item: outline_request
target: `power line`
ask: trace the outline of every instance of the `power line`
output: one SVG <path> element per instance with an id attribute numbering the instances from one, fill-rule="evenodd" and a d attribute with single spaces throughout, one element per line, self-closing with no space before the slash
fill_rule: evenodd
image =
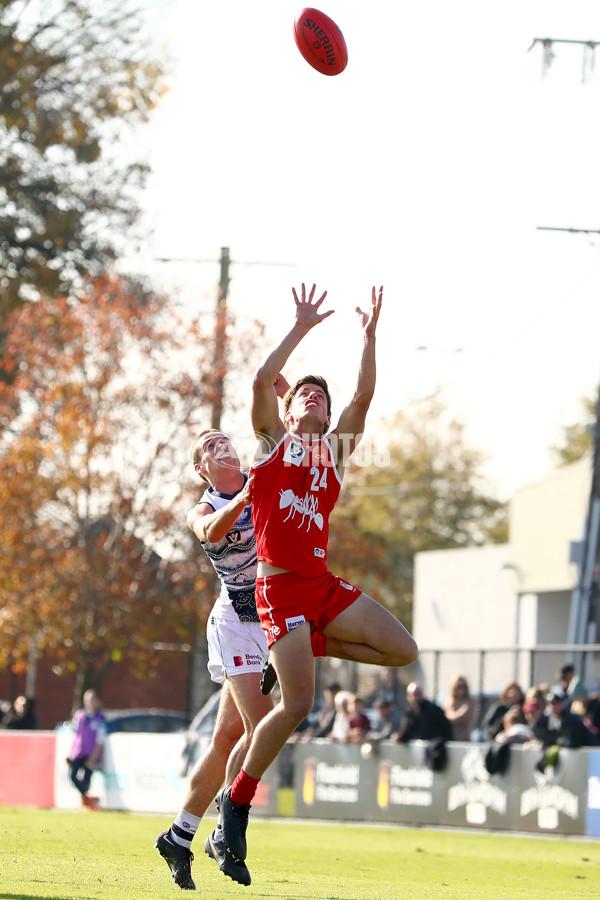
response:
<path id="1" fill-rule="evenodd" d="M 600 234 L 600 230 L 592 229 L 575 228 L 565 227 L 537 226 L 535 230 L 552 231 L 565 232 L 579 234 L 577 233 L 590 234 Z"/>

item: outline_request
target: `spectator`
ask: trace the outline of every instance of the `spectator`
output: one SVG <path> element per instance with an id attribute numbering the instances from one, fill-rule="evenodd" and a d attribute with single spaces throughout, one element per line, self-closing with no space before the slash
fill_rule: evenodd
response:
<path id="1" fill-rule="evenodd" d="M 503 718 L 510 708 L 515 705 L 522 706 L 525 698 L 524 694 L 520 686 L 516 681 L 511 681 L 504 689 L 498 702 L 490 707 L 483 721 L 483 728 L 489 738 L 493 739 L 503 728 Z"/>
<path id="2" fill-rule="evenodd" d="M 348 742 L 350 733 L 349 710 L 349 700 L 352 695 L 348 691 L 342 690 L 336 693 L 334 702 L 336 712 L 331 730 L 329 734 L 330 739 L 339 742 L 344 743 Z"/>
<path id="3" fill-rule="evenodd" d="M 335 699 L 336 694 L 341 690 L 340 685 L 335 682 L 326 686 L 323 690 L 324 700 L 324 704 L 319 712 L 318 722 L 316 726 L 309 734 L 310 737 L 319 738 L 328 737 L 331 731 L 336 714 Z"/>
<path id="4" fill-rule="evenodd" d="M 385 699 L 380 699 L 375 702 L 374 707 L 377 714 L 377 721 L 372 730 L 367 733 L 367 739 L 371 741 L 390 740 L 396 740 L 400 730 L 401 714 L 397 707 Z"/>
<path id="5" fill-rule="evenodd" d="M 494 738 L 495 742 L 503 744 L 520 743 L 525 743 L 529 741 L 534 737 L 533 732 L 526 719 L 521 705 L 515 703 L 504 715 L 502 721 L 502 729 L 498 732 Z"/>
<path id="6" fill-rule="evenodd" d="M 6 729 L 33 730 L 38 729 L 38 719 L 34 712 L 35 700 L 20 694 L 15 700 L 2 721 L 2 727 Z"/>
<path id="7" fill-rule="evenodd" d="M 470 693 L 468 683 L 465 677 L 458 675 L 452 681 L 450 689 L 450 695 L 443 704 L 443 710 L 452 727 L 454 741 L 470 741 L 476 713 L 476 704 Z"/>
<path id="8" fill-rule="evenodd" d="M 422 686 L 414 682 L 408 685 L 406 692 L 406 697 L 408 705 L 408 710 L 402 722 L 400 731 L 396 739 L 400 742 L 405 743 L 412 740 L 430 740 L 435 739 L 452 740 L 452 727 L 441 708 L 424 697 Z"/>
<path id="9" fill-rule="evenodd" d="M 592 726 L 598 729 L 600 734 L 600 699 L 597 694 L 588 695 L 587 704 L 587 713 L 590 719 Z"/>
<path id="10" fill-rule="evenodd" d="M 568 708 L 569 701 L 561 694 L 551 693 L 547 699 L 549 711 L 549 729 L 553 739 L 552 743 L 564 748 L 577 748 L 583 746 L 598 746 L 598 741 L 592 733 L 588 730 L 580 717 L 571 712 Z"/>
<path id="11" fill-rule="evenodd" d="M 349 741 L 354 742 L 362 742 L 370 729 L 370 721 L 364 710 L 364 702 L 362 698 L 356 695 L 352 695 L 349 701 L 349 724 L 350 728 Z"/>
<path id="12" fill-rule="evenodd" d="M 365 705 L 370 708 L 375 706 L 376 701 L 380 700 L 384 700 L 392 704 L 398 705 L 399 701 L 400 688 L 398 682 L 397 670 L 386 667 L 382 667 L 377 674 L 372 679 L 372 687 L 370 692 L 364 696 Z"/>
<path id="13" fill-rule="evenodd" d="M 526 722 L 532 731 L 532 741 L 536 742 L 542 747 L 546 747 L 554 744 L 554 738 L 549 729 L 549 717 L 545 710 L 545 705 L 542 700 L 537 697 L 533 697 L 530 699 L 526 699 L 522 707 Z"/>
<path id="14" fill-rule="evenodd" d="M 98 809 L 98 798 L 90 795 L 89 791 L 93 770 L 101 764 L 106 731 L 106 724 L 104 716 L 100 709 L 101 705 L 99 697 L 94 690 L 87 690 L 83 696 L 84 707 L 75 713 L 72 724 L 75 730 L 75 734 L 70 755 L 67 761 L 70 767 L 70 779 L 72 783 L 81 794 L 83 805 L 91 809 Z"/>
<path id="15" fill-rule="evenodd" d="M 594 704 L 594 698 L 577 696 L 572 700 L 570 709 L 571 713 L 580 717 L 586 727 L 594 737 L 596 742 L 600 742 L 600 730 L 596 725 L 592 716 L 597 707 L 597 698 Z"/>
<path id="16" fill-rule="evenodd" d="M 575 672 L 574 666 L 569 663 L 562 666 L 557 675 L 560 681 L 561 686 L 570 704 L 574 698 L 587 695 L 587 689 Z"/>
<path id="17" fill-rule="evenodd" d="M 510 746 L 515 743 L 524 744 L 532 740 L 533 733 L 526 721 L 521 705 L 516 703 L 505 713 L 502 719 L 502 728 L 492 740 L 485 755 L 484 762 L 487 771 L 491 774 L 504 774 L 508 769 L 510 758 Z"/>

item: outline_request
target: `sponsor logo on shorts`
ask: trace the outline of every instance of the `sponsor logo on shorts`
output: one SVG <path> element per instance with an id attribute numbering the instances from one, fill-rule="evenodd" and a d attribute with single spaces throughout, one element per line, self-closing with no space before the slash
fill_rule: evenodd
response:
<path id="1" fill-rule="evenodd" d="M 241 656 L 234 656 L 233 659 L 234 666 L 237 667 L 243 666 L 243 660 Z"/>
<path id="2" fill-rule="evenodd" d="M 245 656 L 246 664 L 250 666 L 262 666 L 262 661 L 263 663 L 262 657 L 258 654 L 250 654 L 246 653 Z"/>
<path id="3" fill-rule="evenodd" d="M 353 586 L 341 580 L 340 581 L 340 586 L 348 590 L 353 590 Z"/>
<path id="4" fill-rule="evenodd" d="M 325 558 L 326 554 L 325 550 L 321 548 L 315 547 L 314 550 L 314 556 L 320 558 Z"/>
<path id="5" fill-rule="evenodd" d="M 269 632 L 271 636 L 276 637 L 280 635 L 281 630 L 278 626 L 274 625 L 269 628 Z"/>
<path id="6" fill-rule="evenodd" d="M 286 618 L 285 622 L 288 632 L 292 630 L 302 624 L 306 621 L 304 616 L 296 616 L 298 617 Z"/>

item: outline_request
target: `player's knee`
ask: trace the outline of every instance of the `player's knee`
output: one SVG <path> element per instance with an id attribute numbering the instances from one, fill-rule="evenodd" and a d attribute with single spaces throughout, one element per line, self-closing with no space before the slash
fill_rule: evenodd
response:
<path id="1" fill-rule="evenodd" d="M 225 724 L 213 731 L 212 742 L 214 750 L 225 758 L 227 758 L 242 735 L 244 730 L 242 720 L 236 720 Z"/>
<path id="2" fill-rule="evenodd" d="M 285 696 L 282 697 L 282 704 L 283 712 L 289 720 L 294 729 L 306 718 L 311 711 L 314 701 L 314 696 L 313 692 L 303 691 L 294 691 L 289 697 Z"/>

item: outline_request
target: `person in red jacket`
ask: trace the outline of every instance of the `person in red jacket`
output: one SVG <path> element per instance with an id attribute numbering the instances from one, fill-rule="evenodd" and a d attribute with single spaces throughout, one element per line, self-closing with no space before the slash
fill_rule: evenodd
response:
<path id="1" fill-rule="evenodd" d="M 261 777 L 314 704 L 315 655 L 325 655 L 384 666 L 401 667 L 414 661 L 418 650 L 412 636 L 390 612 L 359 589 L 327 570 L 329 516 L 338 498 L 346 464 L 363 435 L 366 416 L 375 388 L 375 337 L 384 291 L 373 288 L 369 310 L 356 309 L 363 332 L 363 346 L 356 387 L 335 428 L 331 430 L 331 401 L 326 381 L 319 376 L 307 375 L 295 382 L 284 398 L 284 418 L 280 418 L 274 382 L 294 349 L 309 332 L 333 313 L 319 311 L 327 292 L 315 301 L 315 285 L 308 295 L 303 284 L 300 296 L 293 290 L 296 314 L 293 327 L 259 368 L 253 382 L 252 421 L 259 448 L 252 470 L 252 512 L 257 545 L 258 567 L 256 599 L 261 624 L 264 628 L 281 691 L 281 702 L 257 726 L 241 769 L 230 788 L 221 790 L 217 797 L 226 842 L 236 858 L 246 859 L 246 831 L 249 807 Z"/>

